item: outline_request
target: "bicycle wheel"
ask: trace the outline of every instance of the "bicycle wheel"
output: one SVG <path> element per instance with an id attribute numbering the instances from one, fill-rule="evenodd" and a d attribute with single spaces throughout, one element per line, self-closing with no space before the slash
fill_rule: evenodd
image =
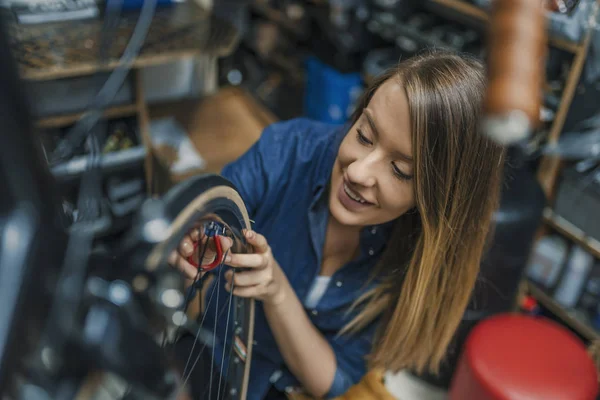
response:
<path id="1" fill-rule="evenodd" d="M 214 326 L 205 326 L 203 314 L 194 321 L 186 315 L 187 306 L 194 298 L 192 289 L 184 290 L 182 275 L 168 264 L 168 257 L 179 245 L 185 235 L 194 229 L 205 229 L 209 236 L 214 233 L 231 238 L 233 242 L 231 250 L 237 253 L 249 252 L 250 248 L 243 236 L 243 230 L 251 226 L 243 201 L 230 182 L 220 176 L 206 175 L 192 178 L 172 188 L 163 198 L 149 200 L 140 211 L 140 217 L 128 237 L 126 248 L 118 264 L 128 271 L 127 278 L 120 277 L 121 281 L 128 282 L 141 307 L 138 312 L 151 322 L 135 329 L 122 328 L 121 331 L 147 332 L 143 335 L 151 337 L 156 348 L 162 348 L 167 367 L 153 368 L 137 360 L 154 351 L 147 341 L 139 340 L 132 334 L 125 345 L 106 344 L 112 348 L 118 347 L 121 352 L 118 357 L 100 362 L 103 378 L 87 379 L 78 398 L 99 400 L 119 398 L 125 399 L 162 398 L 168 393 L 169 398 L 190 399 L 184 395 L 192 386 L 193 398 L 242 400 L 246 398 L 250 369 L 254 328 L 255 301 L 219 292 L 225 264 L 219 263 L 210 273 L 217 280 L 206 293 L 207 302 L 216 301 Z M 164 389 L 168 370 L 178 372 L 176 393 Z M 216 338 L 217 320 L 227 321 L 224 334 Z M 187 340 L 186 354 L 181 358 L 182 338 Z M 195 384 L 190 386 L 190 377 L 198 367 L 203 370 L 191 380 Z M 202 244 L 197 250 L 200 257 L 204 250 Z M 226 298 L 219 304 L 219 293 Z M 214 352 L 218 346 L 220 353 Z M 89 390 L 90 385 L 96 390 Z"/>
<path id="2" fill-rule="evenodd" d="M 232 251 L 239 253 L 249 251 L 249 246 L 243 237 L 243 230 L 250 228 L 250 221 L 242 200 L 230 182 L 220 176 L 208 175 L 194 178 L 172 189 L 162 200 L 165 214 L 172 221 L 169 225 L 171 232 L 169 238 L 157 244 L 148 255 L 145 264 L 145 269 L 151 271 L 164 266 L 171 251 L 177 247 L 184 235 L 191 230 L 211 225 L 219 227 L 221 235 L 226 235 L 233 240 Z M 218 338 L 226 345 L 221 360 L 227 359 L 227 366 L 220 364 L 219 381 L 222 376 L 227 385 L 227 390 L 222 389 L 220 384 L 215 388 L 208 384 L 208 397 L 200 397 L 211 399 L 246 399 L 254 330 L 254 311 L 255 303 L 253 299 L 241 298 L 229 295 L 226 305 L 215 307 L 220 317 L 226 313 L 226 319 L 231 321 L 231 333 L 226 330 L 224 338 Z M 184 369 L 183 383 L 187 381 L 199 357 L 192 351 Z M 202 329 L 214 332 L 216 327 L 205 327 L 201 322 L 205 319 L 201 318 L 193 333 L 195 341 L 201 347 L 200 354 L 206 344 L 198 341 Z M 206 302 L 210 304 L 219 288 L 218 281 L 207 294 Z M 219 281 L 225 266 L 221 264 L 218 268 L 211 272 Z M 194 298 L 189 296 L 183 304 L 184 311 Z M 199 245 L 197 251 L 200 259 L 204 249 Z M 192 327 L 180 326 L 189 332 Z M 218 365 L 218 360 L 210 360 L 214 365 Z"/>

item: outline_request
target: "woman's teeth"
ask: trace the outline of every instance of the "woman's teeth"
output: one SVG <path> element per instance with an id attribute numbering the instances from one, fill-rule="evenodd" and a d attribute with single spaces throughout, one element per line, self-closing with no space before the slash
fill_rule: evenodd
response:
<path id="1" fill-rule="evenodd" d="M 367 204 L 367 201 L 366 201 L 360 197 L 357 193 L 353 192 L 347 185 L 348 184 L 344 183 L 344 189 L 347 195 L 352 199 L 363 204 Z"/>

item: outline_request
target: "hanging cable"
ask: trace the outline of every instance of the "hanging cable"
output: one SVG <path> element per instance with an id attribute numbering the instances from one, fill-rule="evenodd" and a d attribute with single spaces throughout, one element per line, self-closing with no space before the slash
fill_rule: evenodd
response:
<path id="1" fill-rule="evenodd" d="M 100 168 L 102 155 L 99 140 L 95 133 L 90 134 L 102 115 L 102 110 L 115 96 L 128 72 L 144 41 L 152 21 L 157 0 L 145 0 L 132 36 L 121 59 L 120 64 L 112 73 L 92 103 L 91 107 L 71 130 L 55 153 L 65 157 L 71 155 L 75 146 L 88 137 L 90 150 L 85 171 L 81 179 L 78 202 L 80 216 L 74 224 L 68 241 L 64 264 L 57 285 L 57 295 L 51 309 L 48 321 L 53 329 L 49 329 L 49 340 L 54 348 L 62 348 L 73 329 L 85 282 L 87 261 L 92 249 L 96 225 L 101 214 L 102 189 Z M 110 24 L 105 24 L 102 33 L 108 36 Z M 108 49 L 101 49 L 100 55 L 107 55 Z"/>
<path id="2" fill-rule="evenodd" d="M 114 98 L 123 84 L 144 42 L 150 27 L 155 11 L 157 0 L 144 0 L 142 8 L 131 38 L 117 66 L 111 73 L 109 77 L 92 102 L 89 110 L 85 112 L 75 125 L 70 130 L 63 139 L 57 146 L 50 159 L 52 165 L 60 162 L 72 156 L 74 149 L 83 142 L 91 130 L 102 117 L 103 110 Z"/>

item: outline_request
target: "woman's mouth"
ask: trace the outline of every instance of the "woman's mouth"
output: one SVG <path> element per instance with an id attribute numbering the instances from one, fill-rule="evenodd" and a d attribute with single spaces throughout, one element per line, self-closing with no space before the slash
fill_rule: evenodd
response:
<path id="1" fill-rule="evenodd" d="M 346 193 L 351 199 L 361 203 L 364 204 L 369 203 L 360 196 L 361 195 L 351 190 L 348 185 L 344 182 L 343 185 Z"/>
<path id="2" fill-rule="evenodd" d="M 358 193 L 350 188 L 350 186 L 344 181 L 342 181 L 342 185 L 340 185 L 338 192 L 338 199 L 343 206 L 350 211 L 359 211 L 374 204 L 366 200 Z"/>

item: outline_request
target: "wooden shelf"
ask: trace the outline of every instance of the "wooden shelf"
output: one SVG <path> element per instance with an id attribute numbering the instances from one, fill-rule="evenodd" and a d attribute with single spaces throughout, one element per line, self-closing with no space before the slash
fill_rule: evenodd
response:
<path id="1" fill-rule="evenodd" d="M 594 29 L 588 29 L 583 39 L 581 46 L 581 50 L 575 54 L 570 70 L 563 89 L 559 107 L 556 112 L 555 118 L 547 137 L 547 144 L 552 144 L 558 142 L 570 109 L 577 87 L 579 83 L 593 36 Z M 538 169 L 538 179 L 548 199 L 552 199 L 554 197 L 557 180 L 561 165 L 561 161 L 559 157 L 549 155 L 542 158 L 541 162 Z"/>
<path id="2" fill-rule="evenodd" d="M 474 19 L 480 22 L 486 23 L 489 22 L 489 15 L 486 10 L 467 2 L 463 0 L 429 0 L 433 3 L 443 7 Z M 581 47 L 578 43 L 572 42 L 564 39 L 549 37 L 549 43 L 554 47 L 573 53 L 577 53 Z"/>
<path id="3" fill-rule="evenodd" d="M 489 20 L 489 16 L 486 10 L 481 8 L 462 0 L 429 0 L 439 5 L 455 11 L 475 19 L 486 22 Z"/>
<path id="4" fill-rule="evenodd" d="M 600 333 L 583 321 L 575 317 L 567 310 L 541 289 L 531 282 L 527 282 L 527 292 L 532 296 L 545 308 L 551 312 L 568 326 L 590 341 L 600 340 Z"/>
<path id="5" fill-rule="evenodd" d="M 549 226 L 574 242 L 578 244 L 595 257 L 600 259 L 600 242 L 595 239 L 588 236 L 580 229 L 565 219 L 553 212 L 549 207 L 544 210 L 544 222 Z"/>
<path id="6" fill-rule="evenodd" d="M 581 44 L 564 39 L 555 37 L 549 37 L 548 39 L 550 44 L 552 46 L 565 51 L 570 52 L 574 54 L 581 50 L 582 46 Z"/>
<path id="7" fill-rule="evenodd" d="M 104 18 L 75 21 L 65 21 L 43 24 L 21 24 L 7 19 L 7 26 L 11 39 L 13 53 L 22 77 L 27 80 L 47 80 L 86 75 L 114 69 L 121 65 L 121 58 L 137 23 L 138 18 L 136 13 L 125 13 L 119 21 L 118 27 L 115 31 L 106 63 L 99 64 L 98 56 L 100 41 L 97 34 L 103 30 Z M 179 59 L 191 58 L 203 55 L 222 57 L 232 53 L 239 41 L 239 34 L 233 24 L 225 23 L 194 0 L 156 8 L 150 29 L 147 33 L 142 49 L 132 62 L 131 67 L 135 69 L 155 65 L 171 63 Z"/>
<path id="8" fill-rule="evenodd" d="M 58 128 L 68 126 L 75 123 L 84 113 L 75 113 L 73 114 L 69 114 L 44 118 L 37 121 L 37 126 L 40 128 Z M 103 114 L 105 118 L 114 118 L 131 116 L 136 114 L 138 110 L 138 106 L 135 104 L 129 104 L 127 105 L 117 106 L 108 108 Z"/>

